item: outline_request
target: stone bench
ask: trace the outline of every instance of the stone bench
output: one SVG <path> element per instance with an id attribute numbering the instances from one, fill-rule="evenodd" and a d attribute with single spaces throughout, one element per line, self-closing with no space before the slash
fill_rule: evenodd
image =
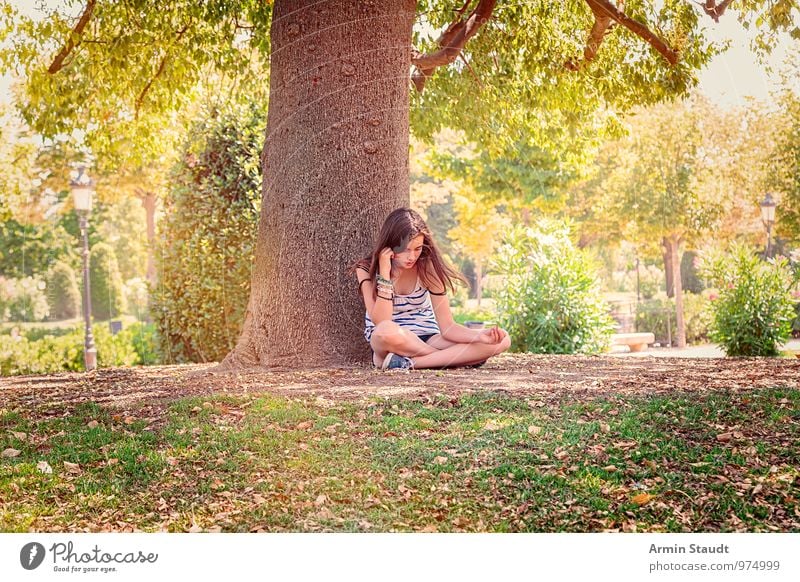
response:
<path id="1" fill-rule="evenodd" d="M 612 337 L 612 345 L 625 345 L 629 346 L 631 352 L 637 352 L 646 350 L 648 345 L 655 342 L 655 337 L 653 333 L 646 332 L 648 333 L 634 333 L 614 334 Z"/>

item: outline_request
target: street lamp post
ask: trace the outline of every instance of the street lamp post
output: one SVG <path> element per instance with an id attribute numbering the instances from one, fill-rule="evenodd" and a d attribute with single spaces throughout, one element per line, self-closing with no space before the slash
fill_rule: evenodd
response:
<path id="1" fill-rule="evenodd" d="M 97 353 L 92 332 L 89 266 L 88 217 L 92 204 L 92 198 L 94 194 L 94 182 L 85 172 L 85 168 L 80 166 L 76 177 L 69 182 L 73 196 L 75 209 L 79 218 L 79 223 L 82 239 L 83 273 L 83 296 L 82 300 L 85 323 L 85 333 L 84 356 L 85 370 L 90 371 L 95 369 L 97 365 Z"/>
<path id="2" fill-rule="evenodd" d="M 764 199 L 760 204 L 762 221 L 765 227 L 767 234 L 767 241 L 765 253 L 765 258 L 769 258 L 771 255 L 771 234 L 772 226 L 775 221 L 775 215 L 776 203 L 771 194 L 772 193 L 767 193 Z"/>

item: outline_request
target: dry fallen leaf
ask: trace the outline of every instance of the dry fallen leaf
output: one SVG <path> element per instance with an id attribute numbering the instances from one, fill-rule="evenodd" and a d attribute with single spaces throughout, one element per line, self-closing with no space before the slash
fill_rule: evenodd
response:
<path id="1" fill-rule="evenodd" d="M 301 430 L 305 430 L 312 427 L 313 423 L 310 421 L 306 421 L 299 423 L 296 427 L 296 429 Z"/>
<path id="2" fill-rule="evenodd" d="M 654 461 L 650 459 L 646 459 L 642 461 L 645 466 L 654 471 L 658 469 L 658 464 Z"/>
<path id="3" fill-rule="evenodd" d="M 617 471 L 617 467 L 614 465 L 610 465 L 603 467 L 603 470 L 609 472 L 613 472 Z"/>
<path id="4" fill-rule="evenodd" d="M 87 427 L 91 429 L 95 428 L 99 426 L 99 422 L 95 420 L 91 421 L 87 424 Z"/>
<path id="5" fill-rule="evenodd" d="M 52 469 L 50 465 L 45 461 L 41 461 L 37 463 L 37 468 L 41 473 L 46 474 L 52 474 Z"/>
<path id="6" fill-rule="evenodd" d="M 632 497 L 632 501 L 637 505 L 642 506 L 648 503 L 653 497 L 647 493 L 640 493 Z"/>
<path id="7" fill-rule="evenodd" d="M 483 430 L 487 430 L 494 431 L 499 430 L 503 427 L 498 422 L 493 419 L 489 419 L 486 423 L 483 428 L 485 429 Z"/>
<path id="8" fill-rule="evenodd" d="M 10 431 L 13 436 L 19 440 L 24 441 L 28 440 L 27 439 L 27 434 L 23 432 L 20 432 Z"/>
<path id="9" fill-rule="evenodd" d="M 536 435 L 540 433 L 542 429 L 541 427 L 533 425 L 532 425 L 528 427 L 528 433 L 532 435 Z"/>
<path id="10" fill-rule="evenodd" d="M 8 449 L 3 450 L 1 456 L 4 458 L 11 458 L 16 457 L 20 455 L 21 451 L 16 449 L 10 448 L 6 448 Z"/>
<path id="11" fill-rule="evenodd" d="M 320 494 L 316 499 L 314 503 L 317 507 L 324 505 L 328 499 L 326 495 L 324 494 Z"/>
<path id="12" fill-rule="evenodd" d="M 731 440 L 732 439 L 732 435 L 729 431 L 728 433 L 724 433 L 718 434 L 715 439 L 721 442 L 727 442 Z"/>
<path id="13" fill-rule="evenodd" d="M 606 423 L 602 423 L 601 421 L 600 426 L 601 431 L 605 433 L 609 433 L 610 431 L 610 425 Z"/>
<path id="14" fill-rule="evenodd" d="M 442 456 L 438 456 L 434 458 L 434 463 L 438 465 L 442 465 L 447 463 L 448 460 L 447 457 Z"/>
<path id="15" fill-rule="evenodd" d="M 64 461 L 64 466 L 67 472 L 74 473 L 76 474 L 81 473 L 81 469 L 79 465 L 79 464 Z"/>

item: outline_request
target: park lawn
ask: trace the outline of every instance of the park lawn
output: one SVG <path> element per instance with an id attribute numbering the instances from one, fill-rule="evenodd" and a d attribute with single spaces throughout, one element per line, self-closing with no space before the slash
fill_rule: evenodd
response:
<path id="1" fill-rule="evenodd" d="M 461 395 L 340 402 L 266 395 L 188 397 L 171 402 L 163 416 L 150 422 L 90 403 L 80 404 L 65 416 L 34 419 L 9 409 L 0 410 L 0 531 L 225 531 L 494 531 L 800 531 L 800 389 L 760 388 L 752 391 L 613 396 L 562 400 L 557 406 L 539 399 L 488 391 Z"/>

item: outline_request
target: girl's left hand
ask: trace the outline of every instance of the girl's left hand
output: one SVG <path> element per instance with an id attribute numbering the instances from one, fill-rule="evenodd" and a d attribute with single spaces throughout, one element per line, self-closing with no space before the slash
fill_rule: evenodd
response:
<path id="1" fill-rule="evenodd" d="M 482 343 L 491 344 L 496 344 L 501 342 L 509 334 L 504 330 L 497 327 L 493 327 L 491 328 L 482 330 L 478 337 L 478 341 Z"/>

